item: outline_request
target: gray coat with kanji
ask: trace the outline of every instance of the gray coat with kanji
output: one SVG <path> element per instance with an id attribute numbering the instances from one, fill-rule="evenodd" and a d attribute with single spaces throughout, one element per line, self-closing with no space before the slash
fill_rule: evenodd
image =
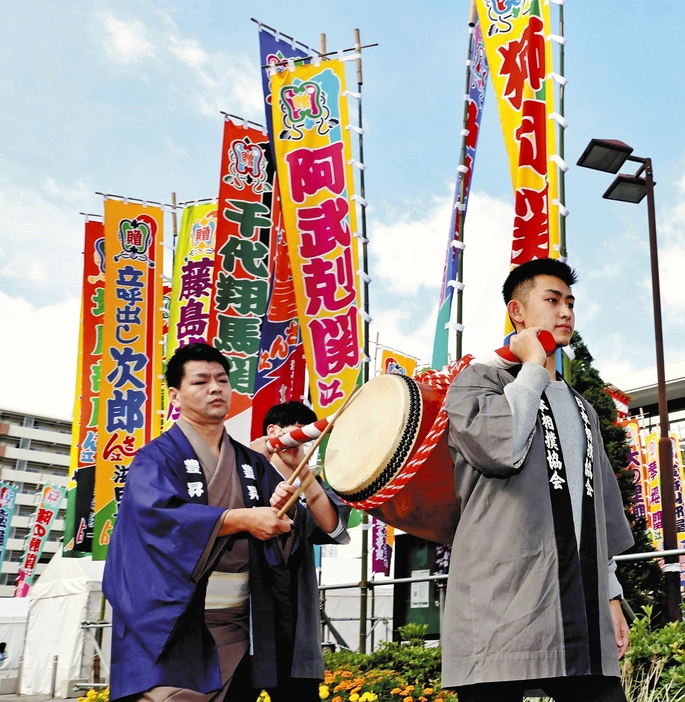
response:
<path id="1" fill-rule="evenodd" d="M 514 468 L 511 409 L 503 391 L 514 378 L 511 372 L 476 363 L 458 374 L 445 399 L 450 422 L 449 443 L 455 463 L 455 486 L 461 502 L 461 516 L 453 543 L 443 628 L 443 687 L 452 687 L 487 682 L 587 675 L 619 676 L 615 639 L 607 587 L 607 559 L 628 549 L 633 542 L 616 480 L 603 447 L 596 412 L 583 400 L 589 418 L 594 448 L 592 496 L 583 505 L 581 545 L 577 546 L 569 490 L 555 490 L 549 479 L 542 426 L 539 416 L 524 464 Z"/>

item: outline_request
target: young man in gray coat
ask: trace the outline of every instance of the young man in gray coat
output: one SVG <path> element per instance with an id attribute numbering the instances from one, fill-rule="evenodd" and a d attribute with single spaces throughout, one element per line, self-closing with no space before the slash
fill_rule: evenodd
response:
<path id="1" fill-rule="evenodd" d="M 543 259 L 526 263 L 511 271 L 502 290 L 516 332 L 510 348 L 521 364 L 505 370 L 476 362 L 458 375 L 447 394 L 446 407 L 450 419 L 449 442 L 455 461 L 455 485 L 461 500 L 461 516 L 453 544 L 443 631 L 443 686 L 457 689 L 460 702 L 521 702 L 525 690 L 542 689 L 557 702 L 626 702 L 620 685 L 618 661 L 627 644 L 628 628 L 619 605 L 622 591 L 614 572 L 613 556 L 626 550 L 633 542 L 615 476 L 604 451 L 597 416 L 592 407 L 557 376 L 555 353 L 547 355 L 536 335 L 543 329 L 552 333 L 558 347 L 569 345 L 576 317 L 571 286 L 577 281 L 575 272 L 559 260 Z"/>

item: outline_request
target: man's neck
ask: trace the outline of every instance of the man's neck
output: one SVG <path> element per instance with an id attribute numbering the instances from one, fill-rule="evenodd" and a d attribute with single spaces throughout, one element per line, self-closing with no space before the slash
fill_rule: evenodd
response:
<path id="1" fill-rule="evenodd" d="M 216 424 L 201 424 L 186 416 L 181 413 L 181 418 L 192 427 L 198 433 L 208 446 L 216 458 L 220 456 L 221 443 L 225 430 L 223 421 Z"/>
<path id="2" fill-rule="evenodd" d="M 545 367 L 549 373 L 551 380 L 554 381 L 557 379 L 557 370 L 556 359 L 557 355 L 556 352 L 550 356 L 548 356 L 545 363 Z"/>

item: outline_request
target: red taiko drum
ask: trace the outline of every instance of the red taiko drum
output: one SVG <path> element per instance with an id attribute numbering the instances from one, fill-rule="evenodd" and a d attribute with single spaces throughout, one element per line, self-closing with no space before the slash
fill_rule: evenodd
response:
<path id="1" fill-rule="evenodd" d="M 460 503 L 454 487 L 453 464 L 447 445 L 446 417 L 442 409 L 444 393 L 401 374 L 379 375 L 363 386 L 333 428 L 326 452 L 325 473 L 329 485 L 347 503 L 415 536 L 439 543 L 452 543 L 459 516 Z"/>

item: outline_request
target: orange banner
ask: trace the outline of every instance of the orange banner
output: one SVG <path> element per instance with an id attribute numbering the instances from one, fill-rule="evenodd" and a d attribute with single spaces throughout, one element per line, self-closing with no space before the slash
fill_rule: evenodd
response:
<path id="1" fill-rule="evenodd" d="M 65 520 L 65 540 L 63 548 L 65 553 L 72 551 L 86 553 L 91 551 L 92 533 L 92 523 L 89 524 L 92 504 L 92 480 L 79 480 L 79 471 L 95 466 L 98 442 L 98 421 L 103 325 L 105 281 L 104 272 L 104 224 L 98 221 L 87 221 L 85 227 L 83 291 L 82 295 L 81 350 L 79 377 L 79 413 L 74 415 L 75 430 L 77 438 L 75 449 L 75 460 L 68 490 L 68 505 Z M 88 504 L 89 514 L 78 513 L 77 504 Z M 77 499 L 77 492 L 87 490 L 90 494 Z"/>
<path id="2" fill-rule="evenodd" d="M 163 354 L 162 269 L 163 212 L 159 207 L 106 199 L 104 207 L 105 219 L 105 280 L 102 356 L 95 491 L 95 524 L 93 540 L 93 560 L 104 560 L 130 463 L 136 451 L 160 433 L 162 358 Z"/>

